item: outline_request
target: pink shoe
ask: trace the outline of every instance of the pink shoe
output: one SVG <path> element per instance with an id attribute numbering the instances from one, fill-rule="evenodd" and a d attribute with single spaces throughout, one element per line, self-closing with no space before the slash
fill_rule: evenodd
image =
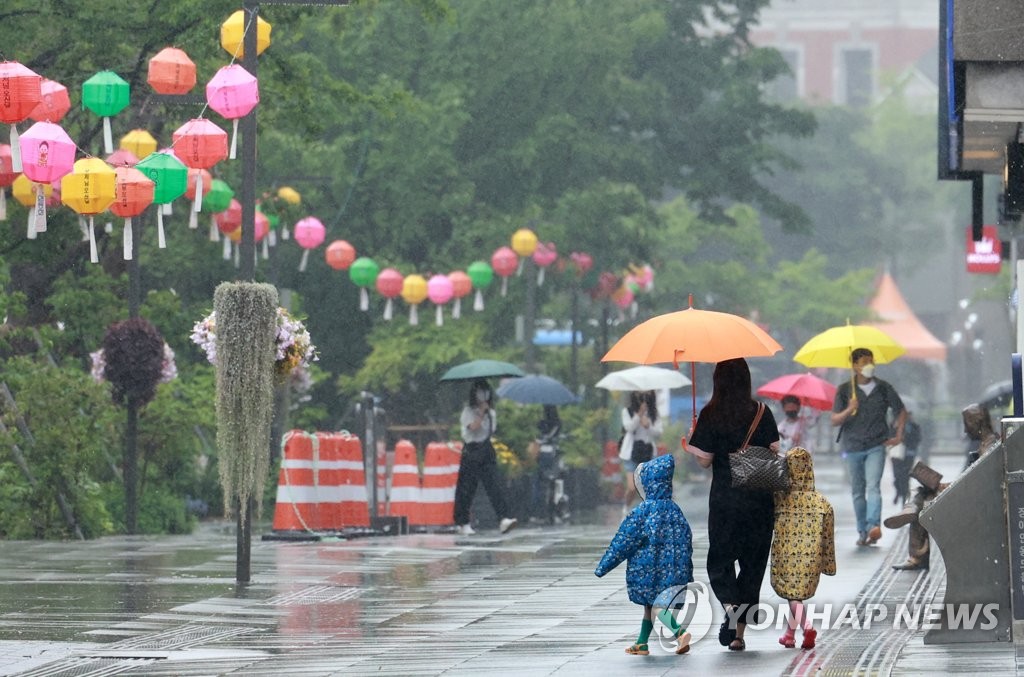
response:
<path id="1" fill-rule="evenodd" d="M 787 632 L 777 640 L 781 645 L 786 648 L 795 648 L 795 639 L 794 634 Z"/>
<path id="2" fill-rule="evenodd" d="M 815 647 L 815 643 L 817 632 L 812 628 L 803 631 L 803 639 L 801 647 L 803 649 L 812 649 Z"/>

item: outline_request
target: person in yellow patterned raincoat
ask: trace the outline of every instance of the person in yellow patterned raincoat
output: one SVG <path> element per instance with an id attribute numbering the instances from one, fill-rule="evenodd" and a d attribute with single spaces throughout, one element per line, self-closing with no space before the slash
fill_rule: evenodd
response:
<path id="1" fill-rule="evenodd" d="M 836 564 L 834 538 L 834 514 L 832 506 L 824 496 L 815 490 L 813 463 L 810 453 L 805 448 L 795 447 L 786 454 L 791 483 L 790 491 L 775 493 L 775 512 L 774 535 L 771 553 L 771 584 L 776 593 L 789 602 L 790 612 L 787 629 L 779 641 L 784 647 L 795 648 L 795 631 L 798 626 L 802 628 L 803 636 L 802 649 L 814 648 L 816 633 L 809 620 L 805 618 L 803 601 L 813 596 L 817 588 L 821 574 L 836 575 Z"/>

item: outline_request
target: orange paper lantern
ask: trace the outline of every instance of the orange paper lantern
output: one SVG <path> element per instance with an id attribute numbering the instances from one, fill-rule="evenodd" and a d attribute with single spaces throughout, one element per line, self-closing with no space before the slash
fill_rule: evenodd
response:
<path id="1" fill-rule="evenodd" d="M 329 245 L 326 250 L 325 256 L 327 264 L 333 269 L 338 270 L 347 270 L 354 261 L 356 257 L 356 251 L 354 247 L 346 241 L 342 240 L 336 240 Z"/>
<path id="2" fill-rule="evenodd" d="M 195 85 L 197 80 L 195 64 L 182 49 L 167 47 L 156 54 L 150 61 L 148 67 L 147 81 L 154 90 L 161 94 L 174 95 L 187 94 Z"/>
<path id="3" fill-rule="evenodd" d="M 13 171 L 22 171 L 19 138 L 16 124 L 25 120 L 40 102 L 42 98 L 41 86 L 43 78 L 35 72 L 16 61 L 0 61 L 0 122 L 11 125 L 10 142 L 12 150 Z"/>
<path id="4" fill-rule="evenodd" d="M 123 234 L 123 260 L 131 260 L 133 255 L 133 240 L 132 217 L 140 215 L 154 200 L 155 182 L 140 171 L 132 167 L 123 166 L 114 168 L 115 176 L 115 200 L 110 206 L 110 211 L 116 215 L 125 218 Z"/>

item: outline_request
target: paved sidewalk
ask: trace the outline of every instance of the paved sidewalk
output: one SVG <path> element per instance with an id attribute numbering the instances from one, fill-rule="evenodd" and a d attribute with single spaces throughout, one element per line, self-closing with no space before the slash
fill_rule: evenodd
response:
<path id="1" fill-rule="evenodd" d="M 1012 644 L 923 646 L 921 630 L 895 630 L 883 623 L 867 628 L 842 627 L 821 631 L 815 651 L 787 650 L 777 645 L 778 629 L 747 630 L 748 651 L 730 653 L 717 644 L 714 627 L 686 656 L 675 656 L 653 645 L 651 657 L 627 656 L 622 650 L 636 637 L 641 611 L 626 598 L 623 566 L 599 580 L 591 572 L 619 523 L 618 509 L 610 508 L 601 524 L 520 528 L 504 536 L 488 531 L 472 537 L 428 535 L 303 543 L 253 542 L 253 582 L 243 587 L 234 583 L 234 538 L 231 524 L 205 524 L 195 535 L 183 537 L 116 537 L 87 542 L 0 542 L 0 566 L 6 573 L 0 585 L 0 674 L 63 676 L 110 675 L 553 675 L 599 674 L 902 675 L 969 674 L 1014 675 L 1019 671 Z M 816 458 L 819 489 L 831 498 L 837 513 L 838 576 L 822 578 L 815 604 L 856 605 L 941 601 L 942 564 L 937 557 L 930 572 L 894 572 L 890 566 L 905 558 L 906 531 L 887 531 L 878 547 L 858 548 L 842 466 L 835 457 Z M 677 485 L 677 499 L 694 527 L 696 578 L 705 580 L 707 483 Z M 951 476 L 959 471 L 960 457 L 933 458 L 935 467 Z M 883 480 L 886 516 L 893 510 L 888 471 Z M 770 604 L 779 602 L 766 577 L 763 599 Z"/>

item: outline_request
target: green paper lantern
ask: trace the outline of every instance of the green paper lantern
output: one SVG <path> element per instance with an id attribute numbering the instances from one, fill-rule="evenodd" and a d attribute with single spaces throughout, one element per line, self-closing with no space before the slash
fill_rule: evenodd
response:
<path id="1" fill-rule="evenodd" d="M 369 308 L 369 297 L 367 289 L 374 284 L 380 271 L 379 265 L 372 259 L 368 257 L 360 257 L 353 262 L 349 268 L 349 275 L 352 282 L 361 287 L 360 294 L 360 309 L 366 312 Z"/>
<path id="2" fill-rule="evenodd" d="M 218 179 L 212 179 L 210 189 L 203 197 L 202 211 L 213 213 L 222 212 L 228 208 L 234 195 L 233 191 L 225 181 Z"/>
<path id="3" fill-rule="evenodd" d="M 491 265 L 484 261 L 475 261 L 469 265 L 466 271 L 476 291 L 474 299 L 474 310 L 479 311 L 483 310 L 484 306 L 484 301 L 482 291 L 490 285 L 493 279 L 494 273 Z"/>
<path id="4" fill-rule="evenodd" d="M 129 83 L 112 71 L 101 71 L 84 82 L 82 86 L 82 106 L 103 118 L 104 152 L 108 155 L 114 151 L 110 124 L 110 117 L 119 113 L 128 106 L 130 97 L 130 87 Z"/>
<path id="5" fill-rule="evenodd" d="M 156 184 L 155 186 L 153 204 L 166 204 L 171 202 L 184 194 L 187 188 L 188 168 L 170 153 L 164 152 L 157 152 L 151 154 L 137 164 L 135 168 L 142 172 Z M 204 200 L 208 199 L 204 195 Z"/>
<path id="6" fill-rule="evenodd" d="M 255 207 L 256 211 L 260 212 L 266 216 L 269 226 L 271 230 L 276 230 L 280 224 L 280 217 L 276 214 L 267 212 L 263 209 L 262 205 L 258 203 Z"/>

